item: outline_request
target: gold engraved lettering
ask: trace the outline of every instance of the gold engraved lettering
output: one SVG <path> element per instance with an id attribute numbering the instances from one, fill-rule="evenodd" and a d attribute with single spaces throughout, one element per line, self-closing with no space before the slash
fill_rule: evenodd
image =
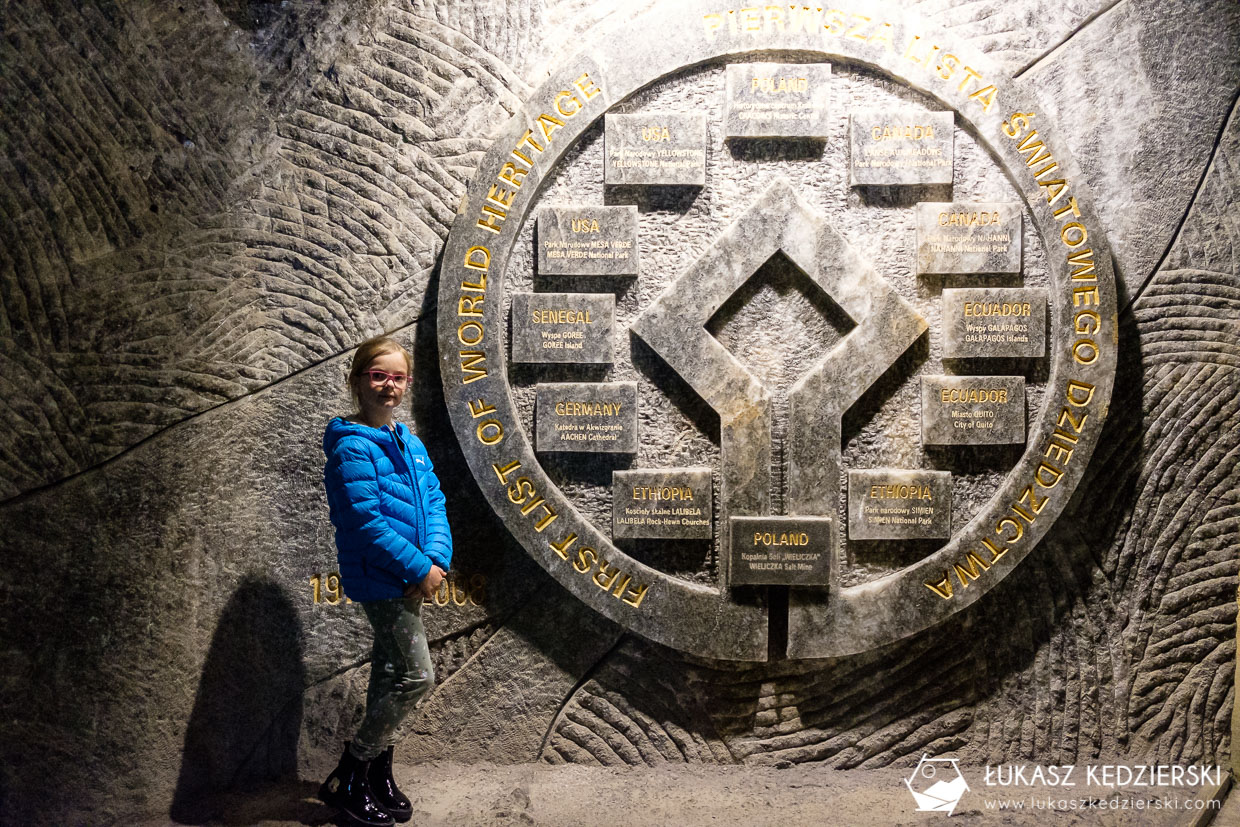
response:
<path id="1" fill-rule="evenodd" d="M 479 297 L 461 296 L 458 303 L 458 316 L 482 316 L 483 314 L 481 307 L 484 301 L 484 297 Z"/>
<path id="2" fill-rule="evenodd" d="M 578 551 L 577 558 L 572 564 L 575 571 L 583 574 L 589 572 L 598 558 L 596 550 L 591 547 L 584 546 Z"/>
<path id="3" fill-rule="evenodd" d="M 458 339 L 461 344 L 468 346 L 476 346 L 481 342 L 484 336 L 484 331 L 482 325 L 475 321 L 467 321 L 458 326 Z"/>
<path id="4" fill-rule="evenodd" d="M 502 467 L 497 464 L 493 464 L 492 467 L 498 478 L 502 484 L 507 485 L 509 475 L 520 468 L 521 464 L 519 460 L 514 460 Z"/>
<path id="5" fill-rule="evenodd" d="M 965 566 L 958 562 L 953 566 L 962 588 L 967 588 L 971 580 L 977 580 L 983 572 L 989 569 L 990 565 L 981 559 L 973 552 L 968 552 L 964 560 Z"/>
<path id="6" fill-rule="evenodd" d="M 933 582 L 925 582 L 926 587 L 941 598 L 946 599 L 951 599 L 953 595 L 953 588 L 951 584 L 949 576 L 945 573 L 941 580 Z"/>
<path id="7" fill-rule="evenodd" d="M 488 372 L 485 362 L 485 352 L 476 350 L 460 350 L 459 355 L 461 362 L 462 376 L 462 384 L 468 384 L 488 376 Z"/>
<path id="8" fill-rule="evenodd" d="M 868 36 L 864 32 L 865 27 L 871 22 L 872 18 L 862 15 L 854 13 L 851 17 L 852 19 L 860 22 L 849 30 L 845 36 L 854 39 L 864 42 L 868 42 Z"/>

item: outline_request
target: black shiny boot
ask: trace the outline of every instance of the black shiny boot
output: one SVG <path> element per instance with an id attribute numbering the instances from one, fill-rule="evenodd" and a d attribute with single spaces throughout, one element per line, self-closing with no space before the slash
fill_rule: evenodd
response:
<path id="1" fill-rule="evenodd" d="M 408 822 L 412 816 L 412 806 L 407 797 L 400 792 L 395 783 L 392 773 L 392 766 L 394 747 L 390 746 L 384 752 L 370 762 L 368 774 L 368 783 L 371 791 L 378 804 L 391 815 L 396 822 Z"/>
<path id="2" fill-rule="evenodd" d="M 348 743 L 338 765 L 319 788 L 319 797 L 325 804 L 338 808 L 356 824 L 366 827 L 391 827 L 395 821 L 378 803 L 370 790 L 367 779 L 372 762 L 359 760 L 351 754 Z"/>

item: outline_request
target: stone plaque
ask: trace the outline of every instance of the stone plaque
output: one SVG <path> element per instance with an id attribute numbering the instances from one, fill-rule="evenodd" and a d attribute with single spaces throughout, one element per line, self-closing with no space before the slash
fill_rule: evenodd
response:
<path id="1" fill-rule="evenodd" d="M 954 115 L 949 112 L 925 112 L 913 110 L 882 110 L 856 113 L 850 117 L 850 185 L 858 186 L 951 185 L 953 178 L 954 138 Z"/>
<path id="2" fill-rule="evenodd" d="M 584 206 L 553 206 L 540 209 L 537 220 L 537 266 L 540 275 L 579 275 L 632 276 L 638 273 L 637 206 Z"/>
<path id="3" fill-rule="evenodd" d="M 829 584 L 831 550 L 834 546 L 832 519 L 825 517 L 743 517 L 730 517 L 731 539 L 729 577 L 729 585 L 783 585 L 822 586 Z"/>
<path id="4" fill-rule="evenodd" d="M 848 471 L 848 538 L 854 540 L 944 539 L 951 537 L 951 472 L 896 469 L 874 469 Z"/>
<path id="5" fill-rule="evenodd" d="M 609 383 L 541 383 L 536 385 L 535 404 L 536 449 L 541 452 L 582 452 L 631 454 L 637 451 L 637 386 L 635 382 Z"/>
<path id="6" fill-rule="evenodd" d="M 942 294 L 943 354 L 945 358 L 1025 357 L 1043 357 L 1046 351 L 1047 293 L 1044 289 L 1002 288 L 977 288 L 973 289 L 945 289 Z"/>
<path id="7" fill-rule="evenodd" d="M 1025 382 L 1022 376 L 939 376 L 922 376 L 922 445 L 973 445 L 1025 443 Z"/>
<path id="8" fill-rule="evenodd" d="M 1012 202 L 954 202 L 946 203 L 922 202 L 917 205 L 916 215 L 917 235 L 917 273 L 950 274 L 994 273 L 1019 273 L 1021 269 L 1022 235 L 1022 214 L 1019 204 Z"/>
<path id="9" fill-rule="evenodd" d="M 828 133 L 828 104 L 830 64 L 747 63 L 729 65 L 726 70 L 725 138 L 826 138 Z"/>
<path id="10" fill-rule="evenodd" d="M 617 471 L 612 473 L 613 501 L 612 537 L 617 538 L 712 539 L 712 475 L 709 468 L 666 468 Z"/>
<path id="11" fill-rule="evenodd" d="M 615 300 L 614 294 L 557 293 L 514 293 L 512 299 L 512 361 L 516 363 L 548 363 L 611 364 L 613 360 L 613 339 Z"/>
<path id="12" fill-rule="evenodd" d="M 672 185 L 705 186 L 706 120 L 704 115 L 663 113 L 605 115 L 605 183 L 611 185 Z"/>

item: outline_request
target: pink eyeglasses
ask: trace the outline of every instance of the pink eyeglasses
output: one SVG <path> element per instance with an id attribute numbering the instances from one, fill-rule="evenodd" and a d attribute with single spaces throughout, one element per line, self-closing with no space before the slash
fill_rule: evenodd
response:
<path id="1" fill-rule="evenodd" d="M 406 386 L 409 378 L 408 374 L 398 373 L 389 373 L 385 371 L 375 369 L 363 372 L 369 379 L 372 384 L 380 387 L 391 381 L 396 388 L 402 388 Z"/>

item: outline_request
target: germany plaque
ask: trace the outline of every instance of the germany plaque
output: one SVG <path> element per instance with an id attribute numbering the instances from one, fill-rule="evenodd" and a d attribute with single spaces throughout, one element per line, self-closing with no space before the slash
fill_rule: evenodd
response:
<path id="1" fill-rule="evenodd" d="M 751 63 L 729 65 L 726 70 L 726 89 L 724 125 L 726 138 L 825 138 L 828 133 L 828 104 L 830 64 L 801 64 Z"/>
<path id="2" fill-rule="evenodd" d="M 637 211 L 636 206 L 553 206 L 540 209 L 537 220 L 537 266 L 540 275 L 573 275 L 632 276 L 638 274 Z"/>
<path id="3" fill-rule="evenodd" d="M 945 358 L 978 358 L 995 357 L 1028 358 L 1045 356 L 1046 347 L 1047 293 L 1044 289 L 1002 288 L 979 288 L 975 289 L 945 289 L 942 294 L 943 354 Z"/>
<path id="4" fill-rule="evenodd" d="M 922 441 L 925 446 L 1012 444 L 1025 443 L 1025 379 L 1020 376 L 922 376 Z"/>
<path id="5" fill-rule="evenodd" d="M 944 203 L 925 202 L 917 204 L 917 273 L 952 274 L 991 273 L 996 274 L 1020 273 L 1021 268 L 1022 235 L 1022 214 L 1018 204 L 1005 202 L 987 203 L 960 202 Z"/>
<path id="6" fill-rule="evenodd" d="M 512 361 L 518 363 L 612 364 L 613 359 L 613 338 L 615 299 L 614 294 L 556 293 L 514 293 L 512 299 Z"/>
<path id="7" fill-rule="evenodd" d="M 951 536 L 951 476 L 950 472 L 897 469 L 874 469 L 848 471 L 848 536 L 850 540 L 946 539 Z"/>
<path id="8" fill-rule="evenodd" d="M 850 182 L 852 186 L 942 185 L 952 183 L 954 154 L 953 114 L 949 112 L 936 112 L 891 110 L 854 113 L 850 120 Z"/>
<path id="9" fill-rule="evenodd" d="M 784 516 L 756 517 L 730 517 L 731 539 L 729 585 L 783 585 L 822 586 L 829 584 L 833 525 L 828 517 L 788 517 Z"/>
<path id="10" fill-rule="evenodd" d="M 666 468 L 616 471 L 612 474 L 613 500 L 612 537 L 617 538 L 712 539 L 712 476 L 710 468 Z"/>
<path id="11" fill-rule="evenodd" d="M 539 383 L 535 390 L 535 425 L 536 449 L 541 452 L 581 452 L 631 454 L 637 451 L 637 386 L 635 382 L 615 382 L 611 383 Z"/>
<path id="12" fill-rule="evenodd" d="M 663 185 L 704 186 L 706 179 L 706 120 L 704 115 L 662 113 L 605 115 L 605 183 L 611 185 Z"/>

